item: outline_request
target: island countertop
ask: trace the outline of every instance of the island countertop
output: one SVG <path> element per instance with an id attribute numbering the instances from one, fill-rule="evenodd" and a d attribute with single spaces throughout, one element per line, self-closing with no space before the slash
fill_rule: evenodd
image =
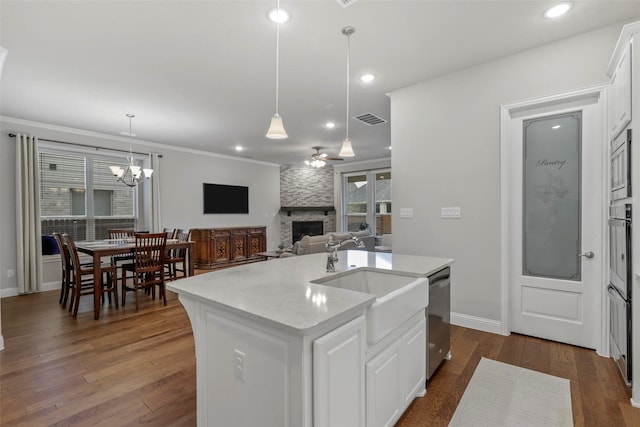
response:
<path id="1" fill-rule="evenodd" d="M 372 269 L 417 277 L 425 277 L 452 263 L 454 259 L 351 250 L 339 252 L 335 273 L 327 273 L 325 269 L 327 255 L 322 253 L 282 258 L 242 265 L 236 267 L 210 272 L 168 283 L 166 287 L 182 296 L 190 297 L 255 320 L 268 323 L 294 334 L 307 335 L 335 317 L 357 312 L 374 302 L 375 295 L 326 286 L 311 282 L 329 276 L 338 276 L 356 269 Z"/>

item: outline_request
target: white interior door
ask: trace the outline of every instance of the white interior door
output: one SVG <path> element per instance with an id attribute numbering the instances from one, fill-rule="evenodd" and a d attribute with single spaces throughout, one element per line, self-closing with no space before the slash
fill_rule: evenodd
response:
<path id="1" fill-rule="evenodd" d="M 511 331 L 589 348 L 598 348 L 601 331 L 602 268 L 606 255 L 602 253 L 603 225 L 603 115 L 600 95 L 578 101 L 564 102 L 512 113 L 508 123 L 509 179 L 509 245 L 510 321 Z"/>

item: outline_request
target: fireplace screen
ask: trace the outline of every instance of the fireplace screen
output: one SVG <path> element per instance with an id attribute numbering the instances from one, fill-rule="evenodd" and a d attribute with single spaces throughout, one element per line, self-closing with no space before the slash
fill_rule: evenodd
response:
<path id="1" fill-rule="evenodd" d="M 292 244 L 299 240 L 305 235 L 314 236 L 323 234 L 323 221 L 292 221 Z"/>

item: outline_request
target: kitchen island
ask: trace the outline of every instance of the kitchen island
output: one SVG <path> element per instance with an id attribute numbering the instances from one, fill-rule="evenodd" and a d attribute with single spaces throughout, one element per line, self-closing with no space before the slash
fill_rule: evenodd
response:
<path id="1" fill-rule="evenodd" d="M 452 263 L 451 259 L 357 251 L 342 251 L 334 273 L 326 273 L 326 253 L 284 258 L 245 265 L 195 276 L 168 284 L 168 289 L 178 293 L 192 324 L 196 350 L 198 425 L 254 425 L 269 426 L 376 425 L 372 402 L 382 395 L 372 388 L 377 370 L 367 363 L 389 354 L 407 374 L 392 376 L 408 379 L 397 385 L 404 395 L 390 406 L 398 406 L 383 412 L 397 419 L 415 396 L 424 393 L 425 333 L 424 307 L 428 302 L 428 292 L 421 294 L 422 312 L 415 311 L 395 330 L 373 344 L 366 341 L 367 311 L 382 300 L 376 295 L 318 283 L 363 271 L 385 272 L 391 276 L 405 276 L 408 282 L 415 282 Z M 370 370 L 373 377 L 364 385 Z"/>

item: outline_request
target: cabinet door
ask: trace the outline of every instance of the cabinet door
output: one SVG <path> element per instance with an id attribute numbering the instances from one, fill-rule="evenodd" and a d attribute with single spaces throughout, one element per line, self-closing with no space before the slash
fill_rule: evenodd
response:
<path id="1" fill-rule="evenodd" d="M 403 372 L 403 391 L 404 407 L 408 406 L 418 394 L 423 392 L 425 388 L 426 374 L 426 318 L 425 317 L 402 336 L 401 353 L 401 364 Z"/>
<path id="2" fill-rule="evenodd" d="M 403 382 L 401 372 L 400 339 L 396 341 L 366 364 L 366 397 L 367 427 L 393 426 L 401 414 L 403 388 L 402 387 Z"/>
<path id="3" fill-rule="evenodd" d="M 229 262 L 231 258 L 231 235 L 229 231 L 222 231 L 214 230 L 212 237 L 212 260 L 213 264 L 224 263 Z"/>
<path id="4" fill-rule="evenodd" d="M 315 340 L 313 344 L 313 399 L 314 427 L 320 427 L 345 426 L 364 427 L 364 358 L 365 340 L 363 328 L 365 318 L 362 316 Z"/>
<path id="5" fill-rule="evenodd" d="M 192 231 L 191 239 L 195 242 L 194 247 L 194 262 L 196 268 L 209 268 L 212 261 L 212 256 L 211 233 L 207 230 L 196 229 Z"/>
<path id="6" fill-rule="evenodd" d="M 612 78 L 610 86 L 609 126 L 611 139 L 616 137 L 627 125 L 631 120 L 631 75 L 631 45 L 629 44 L 624 50 L 617 67 Z"/>
<path id="7" fill-rule="evenodd" d="M 233 239 L 232 240 L 233 257 L 232 258 L 234 262 L 240 261 L 244 261 L 248 257 L 247 236 L 247 229 L 234 229 L 232 232 Z"/>
<path id="8" fill-rule="evenodd" d="M 249 229 L 248 240 L 249 238 L 249 256 L 253 256 L 258 253 L 266 251 L 266 233 L 265 229 L 257 228 Z"/>

